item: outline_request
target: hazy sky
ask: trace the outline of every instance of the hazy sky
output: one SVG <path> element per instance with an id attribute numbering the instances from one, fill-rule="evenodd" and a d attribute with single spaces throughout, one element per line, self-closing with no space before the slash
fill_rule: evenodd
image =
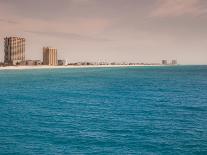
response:
<path id="1" fill-rule="evenodd" d="M 91 61 L 144 62 L 159 62 L 163 59 L 177 59 L 180 63 L 187 64 L 207 64 L 207 0 L 0 0 L 0 60 L 3 61 L 3 38 L 6 36 L 18 36 L 26 38 L 26 59 L 42 59 L 42 46 L 50 46 L 58 49 L 58 57 L 67 59 L 69 61 Z"/>

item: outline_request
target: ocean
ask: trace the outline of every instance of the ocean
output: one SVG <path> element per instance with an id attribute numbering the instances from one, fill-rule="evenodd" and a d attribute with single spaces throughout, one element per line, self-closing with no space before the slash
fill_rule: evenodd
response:
<path id="1" fill-rule="evenodd" d="M 180 155 L 203 155 L 207 154 L 207 66 L 170 66 L 168 67 L 131 67 L 109 68 L 91 68 L 57 69 L 23 70 L 8 70 L 0 71 L 0 154 L 33 155 L 59 155 L 78 154 L 123 155 L 137 154 L 156 155 Z"/>

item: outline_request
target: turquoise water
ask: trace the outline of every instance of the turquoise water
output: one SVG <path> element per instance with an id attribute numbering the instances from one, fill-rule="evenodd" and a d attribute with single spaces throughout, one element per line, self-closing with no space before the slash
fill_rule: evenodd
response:
<path id="1" fill-rule="evenodd" d="M 118 68 L 99 68 L 77 69 L 32 70 L 12 71 L 0 71 L 0 154 L 11 154 L 30 155 L 45 154 L 49 155 L 54 154 L 146 154 L 184 154 L 188 155 L 195 154 L 203 155 L 207 154 L 207 66 L 179 66 L 177 67 L 140 67 Z"/>

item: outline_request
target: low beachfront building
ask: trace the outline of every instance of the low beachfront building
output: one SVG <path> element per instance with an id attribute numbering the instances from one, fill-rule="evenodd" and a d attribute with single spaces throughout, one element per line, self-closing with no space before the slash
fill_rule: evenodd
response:
<path id="1" fill-rule="evenodd" d="M 25 66 L 31 66 L 38 65 L 42 65 L 42 64 L 41 60 L 28 60 L 20 62 L 19 66 L 20 65 Z"/>
<path id="2" fill-rule="evenodd" d="M 66 62 L 66 60 L 58 60 L 58 64 L 59 66 L 63 66 L 67 65 Z"/>
<path id="3" fill-rule="evenodd" d="M 168 64 L 167 60 L 162 60 L 162 65 L 167 65 Z"/>
<path id="4" fill-rule="evenodd" d="M 177 65 L 177 60 L 172 60 L 172 65 Z"/>

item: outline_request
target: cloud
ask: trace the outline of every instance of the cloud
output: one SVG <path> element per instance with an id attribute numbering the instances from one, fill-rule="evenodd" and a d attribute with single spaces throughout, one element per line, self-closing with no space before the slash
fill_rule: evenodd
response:
<path id="1" fill-rule="evenodd" d="M 72 2 L 77 3 L 85 3 L 93 0 L 71 0 Z"/>
<path id="2" fill-rule="evenodd" d="M 56 32 L 49 32 L 43 31 L 45 32 L 41 31 L 24 31 L 26 32 L 35 34 L 40 35 L 44 35 L 53 37 L 57 37 L 67 39 L 77 40 L 84 41 L 93 41 L 102 42 L 111 41 L 111 40 L 104 38 L 95 37 L 91 36 L 76 34 L 77 33 L 72 33 Z"/>
<path id="3" fill-rule="evenodd" d="M 201 14 L 207 13 L 207 8 L 205 4 L 206 4 L 204 0 L 157 0 L 156 7 L 156 9 L 152 11 L 150 16 L 155 17 L 174 17 L 186 15 L 195 16 L 203 15 Z"/>
<path id="4" fill-rule="evenodd" d="M 1 22 L 12 24 L 18 24 L 18 22 L 16 21 L 4 19 L 0 19 L 0 23 Z"/>

